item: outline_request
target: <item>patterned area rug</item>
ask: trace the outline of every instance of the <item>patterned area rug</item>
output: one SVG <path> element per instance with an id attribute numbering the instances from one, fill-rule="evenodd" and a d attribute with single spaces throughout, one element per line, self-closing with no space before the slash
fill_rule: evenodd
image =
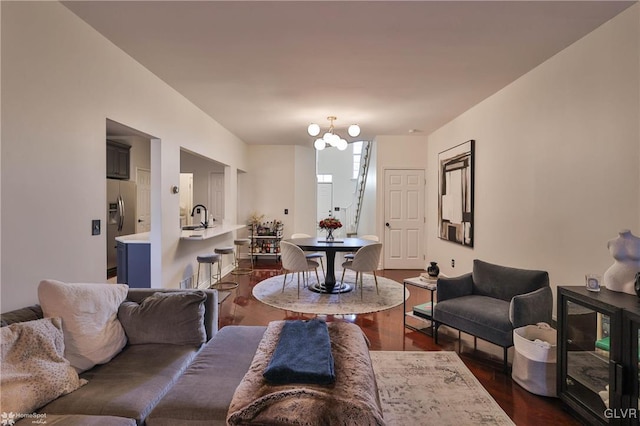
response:
<path id="1" fill-rule="evenodd" d="M 281 309 L 300 313 L 333 315 L 348 314 L 362 314 L 376 312 L 392 308 L 401 304 L 409 294 L 408 289 L 404 295 L 402 284 L 386 278 L 378 277 L 378 286 L 379 294 L 377 293 L 374 279 L 372 275 L 365 274 L 363 290 L 361 298 L 360 287 L 349 292 L 340 294 L 325 294 L 317 293 L 303 287 L 302 278 L 300 285 L 300 294 L 298 298 L 297 274 L 288 274 L 284 292 L 282 291 L 284 275 L 274 276 L 258 283 L 253 290 L 253 296 L 265 304 Z M 344 281 L 353 285 L 355 281 L 355 273 L 347 271 Z M 311 273 L 308 281 L 311 286 L 317 283 L 315 274 Z M 339 280 L 341 272 L 336 271 L 336 275 Z M 321 272 L 320 279 L 324 279 Z"/>
<path id="2" fill-rule="evenodd" d="M 489 394 L 462 361 L 455 352 L 412 352 L 390 351 L 370 351 L 379 391 L 385 422 L 389 425 L 453 425 L 457 426 L 470 425 L 515 425 L 512 421 Z"/>

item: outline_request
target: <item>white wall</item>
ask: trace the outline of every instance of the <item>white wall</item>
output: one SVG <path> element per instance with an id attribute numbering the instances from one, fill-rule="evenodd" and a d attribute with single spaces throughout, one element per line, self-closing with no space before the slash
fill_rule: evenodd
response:
<path id="1" fill-rule="evenodd" d="M 315 165 L 315 153 L 313 149 L 297 146 L 269 145 L 253 145 L 249 147 L 250 168 L 255 172 L 247 177 L 249 189 L 247 195 L 251 201 L 247 207 L 247 213 L 244 222 L 253 211 L 265 215 L 264 221 L 279 220 L 283 222 L 285 238 L 289 238 L 292 233 L 299 232 L 315 234 Z M 285 209 L 289 211 L 288 215 L 283 214 Z"/>
<path id="2" fill-rule="evenodd" d="M 180 242 L 177 221 L 179 214 L 179 196 L 171 193 L 170 187 L 179 183 L 180 146 L 228 165 L 230 173 L 228 197 L 225 201 L 231 217 L 236 217 L 237 169 L 247 170 L 246 145 L 57 2 L 2 2 L 2 109 L 1 182 L 2 186 L 1 239 L 2 262 L 0 272 L 2 311 L 37 302 L 36 289 L 39 281 L 45 278 L 82 282 L 103 282 L 106 270 L 105 235 L 91 236 L 91 219 L 101 219 L 104 228 L 106 219 L 105 152 L 106 118 L 159 138 L 151 142 L 152 194 L 152 238 L 153 287 L 177 287 L 180 279 L 193 271 L 196 254 L 214 245 L 230 243 L 232 235 L 201 242 Z"/>
<path id="3" fill-rule="evenodd" d="M 297 213 L 294 208 L 295 204 L 295 147 L 279 145 L 254 145 L 249 147 L 249 162 L 251 170 L 256 172 L 251 176 L 247 176 L 250 183 L 250 191 L 251 207 L 249 213 L 256 212 L 265 216 L 264 221 L 278 220 L 283 222 L 285 235 L 287 238 L 293 230 Z M 289 215 L 284 215 L 284 208 L 289 209 Z M 244 221 L 248 220 L 248 214 Z"/>
<path id="4" fill-rule="evenodd" d="M 428 165 L 429 182 L 437 183 L 437 157 L 439 152 L 470 139 L 476 140 L 474 249 L 437 239 L 437 185 L 428 185 L 428 260 L 438 261 L 444 274 L 455 275 L 470 271 L 475 258 L 516 267 L 543 269 L 549 271 L 554 291 L 557 285 L 584 285 L 584 273 L 603 273 L 613 262 L 605 244 L 623 228 L 628 228 L 640 236 L 640 180 L 638 169 L 640 152 L 639 107 L 640 4 L 629 9 L 429 136 Z M 456 260 L 456 269 L 449 267 L 451 258 Z"/>
<path id="5" fill-rule="evenodd" d="M 290 231 L 285 233 L 287 236 L 295 232 L 316 235 L 317 229 L 316 215 L 317 201 L 316 153 L 314 147 L 305 147 L 295 146 L 295 166 L 294 211 L 295 213 L 293 227 Z"/>

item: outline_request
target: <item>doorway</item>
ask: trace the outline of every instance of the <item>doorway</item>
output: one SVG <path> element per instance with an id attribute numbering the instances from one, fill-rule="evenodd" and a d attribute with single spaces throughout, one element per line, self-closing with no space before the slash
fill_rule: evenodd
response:
<path id="1" fill-rule="evenodd" d="M 423 241 L 424 237 L 425 217 L 424 213 L 425 173 L 424 169 L 385 169 L 384 174 L 384 219 L 385 223 L 384 240 L 385 244 L 384 255 L 384 269 L 421 269 L 425 266 Z"/>
<path id="2" fill-rule="evenodd" d="M 225 214 L 225 186 L 224 173 L 214 172 L 209 175 L 209 197 L 210 213 L 215 221 L 221 224 Z"/>
<path id="3" fill-rule="evenodd" d="M 136 227 L 136 233 L 149 232 L 151 228 L 151 174 L 149 169 L 140 168 L 136 168 L 136 182 L 137 194 L 136 210 L 137 214 Z"/>

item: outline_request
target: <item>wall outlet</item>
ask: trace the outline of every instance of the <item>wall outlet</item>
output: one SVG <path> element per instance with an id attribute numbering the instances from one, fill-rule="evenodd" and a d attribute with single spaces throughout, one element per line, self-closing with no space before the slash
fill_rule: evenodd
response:
<path id="1" fill-rule="evenodd" d="M 451 259 L 451 267 L 454 268 L 455 268 L 455 259 Z"/>
<path id="2" fill-rule="evenodd" d="M 289 211 L 289 209 L 287 208 L 284 209 L 284 214 L 287 215 L 288 215 Z"/>
<path id="3" fill-rule="evenodd" d="M 101 222 L 98 218 L 97 220 L 92 220 L 92 229 L 91 231 L 92 235 L 100 235 L 101 231 Z"/>

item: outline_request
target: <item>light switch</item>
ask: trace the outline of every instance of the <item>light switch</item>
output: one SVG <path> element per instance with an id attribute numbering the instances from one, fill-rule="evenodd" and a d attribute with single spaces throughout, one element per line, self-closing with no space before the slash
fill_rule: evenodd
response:
<path id="1" fill-rule="evenodd" d="M 100 235 L 101 231 L 101 222 L 98 218 L 97 220 L 92 220 L 92 235 Z"/>

